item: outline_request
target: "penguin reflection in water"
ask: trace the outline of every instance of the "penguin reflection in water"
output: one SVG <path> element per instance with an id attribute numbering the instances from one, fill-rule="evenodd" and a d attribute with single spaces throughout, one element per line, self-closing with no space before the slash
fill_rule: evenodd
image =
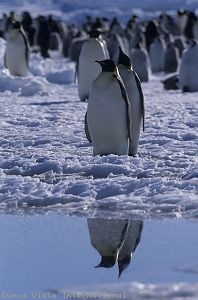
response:
<path id="1" fill-rule="evenodd" d="M 143 222 L 138 220 L 114 219 L 92 218 L 87 219 L 90 238 L 91 244 L 97 251 L 101 257 L 101 262 L 95 267 L 97 268 L 101 267 L 108 268 L 113 267 L 118 262 L 119 274 L 119 278 L 122 273 L 129 265 L 131 261 L 132 256 L 138 245 L 140 241 L 143 226 Z"/>
<path id="2" fill-rule="evenodd" d="M 14 21 L 12 24 L 7 36 L 7 41 L 4 59 L 4 64 L 6 68 L 8 68 L 9 71 L 11 75 L 20 76 L 26 76 L 28 72 L 29 51 L 29 47 L 27 38 L 19 21 Z"/>
<path id="3" fill-rule="evenodd" d="M 130 104 L 126 90 L 118 71 L 116 64 L 111 60 L 95 61 L 102 66 L 102 71 L 92 84 L 90 91 L 88 102 L 87 113 L 85 119 L 85 123 L 86 135 L 93 145 L 93 155 L 106 155 L 110 154 L 121 155 L 128 155 L 129 141 L 131 138 L 130 129 L 131 131 L 130 122 L 131 117 L 130 112 Z"/>

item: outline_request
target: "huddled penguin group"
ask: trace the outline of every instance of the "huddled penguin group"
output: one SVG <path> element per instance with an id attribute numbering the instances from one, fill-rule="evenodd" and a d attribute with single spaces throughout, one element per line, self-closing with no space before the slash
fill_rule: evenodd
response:
<path id="1" fill-rule="evenodd" d="M 180 89 L 184 92 L 198 92 L 198 18 L 194 12 L 179 10 L 174 16 L 164 13 L 149 21 L 141 20 L 137 15 L 133 15 L 124 26 L 116 17 L 111 21 L 107 18 L 87 16 L 84 22 L 79 26 L 73 22 L 67 23 L 56 19 L 51 15 L 47 16 L 41 15 L 34 19 L 29 12 L 25 11 L 18 18 L 13 11 L 8 15 L 4 14 L 0 20 L 0 36 L 6 40 L 6 47 L 4 59 L 4 65 L 13 76 L 26 76 L 28 72 L 29 58 L 31 52 L 40 52 L 43 58 L 49 58 L 52 51 L 60 51 L 64 57 L 68 58 L 76 63 L 76 73 L 78 96 L 81 101 L 87 101 L 87 111 L 85 117 L 85 131 L 87 139 L 93 146 L 93 155 L 106 155 L 111 154 L 136 156 L 138 149 L 141 127 L 142 126 L 144 132 L 144 96 L 142 91 L 141 82 L 148 82 L 153 74 L 162 72 L 168 76 L 162 80 L 165 89 Z"/>

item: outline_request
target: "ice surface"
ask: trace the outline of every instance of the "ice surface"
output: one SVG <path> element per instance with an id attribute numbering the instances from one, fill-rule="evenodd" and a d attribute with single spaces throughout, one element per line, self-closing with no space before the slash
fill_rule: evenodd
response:
<path id="1" fill-rule="evenodd" d="M 11 76 L 1 65 L 0 74 L 1 130 L 0 141 L 1 152 L 0 161 L 0 201 L 1 207 L 11 209 L 27 207 L 35 207 L 45 211 L 50 209 L 83 215 L 97 215 L 130 216 L 137 215 L 143 217 L 171 216 L 176 217 L 197 217 L 197 164 L 196 160 L 197 148 L 197 132 L 196 127 L 198 122 L 197 103 L 197 93 L 183 94 L 179 91 L 169 92 L 165 91 L 160 81 L 163 75 L 154 76 L 151 81 L 142 85 L 145 96 L 146 112 L 146 132 L 141 134 L 138 157 L 131 157 L 110 155 L 106 157 L 92 156 L 92 147 L 86 139 L 84 131 L 84 117 L 87 104 L 79 101 L 76 86 L 73 82 L 75 65 L 54 52 L 52 58 L 45 60 L 38 54 L 31 54 L 30 72 L 27 77 L 22 78 Z M 1 61 L 4 53 L 5 42 L 1 39 Z"/>

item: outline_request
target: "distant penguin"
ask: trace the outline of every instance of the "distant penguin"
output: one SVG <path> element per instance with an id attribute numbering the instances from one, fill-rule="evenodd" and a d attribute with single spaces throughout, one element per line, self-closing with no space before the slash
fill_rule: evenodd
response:
<path id="1" fill-rule="evenodd" d="M 109 52 L 109 55 L 110 59 L 114 60 L 114 62 L 118 63 L 119 49 L 119 45 L 125 53 L 130 54 L 129 45 L 128 39 L 127 41 L 125 37 L 113 32 L 113 33 L 110 32 L 106 38 L 107 47 Z"/>
<path id="2" fill-rule="evenodd" d="M 143 226 L 143 222 L 139 220 L 131 220 L 130 223 L 123 245 L 119 253 L 118 257 L 119 277 L 120 277 L 122 273 L 129 265 L 131 261 L 132 257 L 132 256 L 140 242 Z"/>
<path id="3" fill-rule="evenodd" d="M 183 35 L 184 33 L 185 28 L 187 23 L 188 17 L 188 15 L 187 11 L 181 9 L 177 11 L 177 15 L 176 22 L 178 26 L 180 34 Z"/>
<path id="4" fill-rule="evenodd" d="M 155 73 L 159 72 L 164 71 L 164 63 L 165 55 L 166 45 L 163 39 L 159 38 L 158 38 L 150 45 L 149 58 L 150 56 L 151 69 L 153 73 Z"/>
<path id="5" fill-rule="evenodd" d="M 118 155 L 128 155 L 129 142 L 131 138 L 131 125 L 130 104 L 127 93 L 117 68 L 115 64 L 112 60 L 108 59 L 109 60 L 97 61 L 102 68 L 102 71 L 92 84 L 88 101 L 87 114 L 88 131 L 93 145 L 93 155 L 107 155 L 111 154 Z"/>
<path id="6" fill-rule="evenodd" d="M 37 40 L 37 44 L 40 48 L 41 55 L 45 58 L 48 58 L 50 55 L 49 56 L 50 38 L 50 29 L 47 21 L 45 17 L 43 16 L 39 16 L 38 21 L 38 27 Z"/>
<path id="7" fill-rule="evenodd" d="M 97 30 L 94 29 L 89 32 L 89 39 L 83 43 L 80 53 L 78 62 L 77 63 L 77 67 L 78 89 L 78 94 L 81 101 L 84 101 L 88 99 L 89 95 L 90 88 L 92 83 L 99 74 L 101 70 L 100 66 L 94 62 L 96 61 L 94 60 L 104 60 L 108 58 L 108 52 L 106 48 L 105 41 L 104 43 L 101 37 L 100 39 L 101 32 Z"/>
<path id="8" fill-rule="evenodd" d="M 164 65 L 164 69 L 165 73 L 172 73 L 177 71 L 179 63 L 179 59 L 180 59 L 179 55 L 179 51 L 174 45 L 174 43 L 169 43 L 169 44 L 166 49 L 165 52 Z"/>
<path id="9" fill-rule="evenodd" d="M 149 53 L 150 47 L 150 46 L 154 41 L 158 36 L 159 38 L 159 22 L 158 24 L 157 20 L 151 20 L 151 22 L 150 20 L 146 26 L 145 34 L 146 40 L 146 44 L 147 50 Z"/>
<path id="10" fill-rule="evenodd" d="M 70 45 L 69 50 L 69 57 L 72 61 L 76 62 L 78 61 L 82 46 L 85 41 L 87 41 L 87 36 L 83 35 L 82 36 L 73 38 Z"/>
<path id="11" fill-rule="evenodd" d="M 195 23 L 196 25 L 197 18 L 196 14 L 193 12 L 189 12 L 188 15 L 188 17 L 184 31 L 184 34 L 187 40 L 189 40 L 194 39 L 194 35 L 193 30 Z"/>
<path id="12" fill-rule="evenodd" d="M 7 34 L 7 42 L 5 52 L 5 67 L 7 67 L 11 75 L 22 76 L 26 76 L 28 72 L 29 52 L 29 46 L 28 41 L 26 37 L 20 22 L 16 21 L 14 22 L 13 22 Z"/>
<path id="13" fill-rule="evenodd" d="M 148 82 L 151 72 L 150 61 L 149 56 L 146 49 L 141 48 L 139 44 L 138 44 L 132 49 L 131 54 L 131 58 L 133 66 L 134 71 L 138 74 L 138 78 L 139 77 L 141 82 Z"/>
<path id="14" fill-rule="evenodd" d="M 174 41 L 174 39 L 173 35 L 168 32 L 167 32 L 163 34 L 163 39 L 166 45 L 167 46 Z"/>
<path id="15" fill-rule="evenodd" d="M 118 255 L 121 248 L 124 242 L 130 223 L 128 220 L 122 219 L 114 219 L 92 218 L 88 218 L 87 221 L 90 238 L 91 243 L 93 247 L 97 250 L 101 257 L 101 262 L 96 267 L 96 268 L 100 267 L 109 268 L 114 266 L 117 261 Z"/>
<path id="16" fill-rule="evenodd" d="M 189 44 L 188 48 L 183 52 L 180 68 L 179 73 L 179 81 L 180 87 L 183 91 L 184 92 L 197 92 L 198 90 L 198 46 L 197 42 L 193 40 Z"/>
<path id="17" fill-rule="evenodd" d="M 165 91 L 166 90 L 178 90 L 179 88 L 179 77 L 178 73 L 170 75 L 169 76 L 162 80 L 160 81 L 163 83 Z"/>
<path id="18" fill-rule="evenodd" d="M 58 51 L 62 53 L 63 44 L 59 33 L 57 32 L 51 32 L 50 34 L 50 38 L 49 49 L 51 50 Z"/>
<path id="19" fill-rule="evenodd" d="M 118 67 L 120 75 L 121 76 L 127 91 L 131 107 L 131 140 L 129 146 L 129 155 L 135 156 L 137 153 L 139 142 L 141 122 L 143 121 L 143 130 L 144 128 L 144 98 L 142 90 L 140 81 L 136 73 L 133 71 L 132 66 L 130 59 L 120 48 L 120 51 L 118 63 Z"/>
<path id="20" fill-rule="evenodd" d="M 182 57 L 182 54 L 184 50 L 187 46 L 185 41 L 182 36 L 180 37 L 175 38 L 174 42 L 175 48 L 176 46 L 179 51 L 179 56 Z"/>

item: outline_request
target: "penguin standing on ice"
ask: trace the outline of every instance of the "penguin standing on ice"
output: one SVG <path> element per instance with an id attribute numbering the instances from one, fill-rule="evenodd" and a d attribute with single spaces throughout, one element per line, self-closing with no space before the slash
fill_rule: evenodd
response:
<path id="1" fill-rule="evenodd" d="M 151 72 L 150 61 L 147 50 L 141 47 L 140 44 L 136 44 L 135 48 L 132 49 L 131 54 L 131 59 L 133 63 L 133 68 L 136 73 L 137 73 L 139 78 L 140 78 L 141 82 L 148 82 Z"/>
<path id="2" fill-rule="evenodd" d="M 130 121 L 131 123 L 130 104 L 127 93 L 117 68 L 116 64 L 112 60 L 108 59 L 109 60 L 95 61 L 102 67 L 102 71 L 92 84 L 89 95 L 86 121 L 87 119 L 87 127 L 93 146 L 93 155 L 106 155 L 110 154 L 121 155 L 128 155 L 129 142 L 131 138 L 131 128 Z"/>
<path id="3" fill-rule="evenodd" d="M 29 47 L 27 38 L 19 21 L 13 21 L 10 29 L 7 35 L 7 41 L 4 60 L 5 60 L 5 66 L 9 71 L 11 75 L 20 76 L 26 76 L 28 72 L 29 51 Z"/>
<path id="4" fill-rule="evenodd" d="M 121 48 L 120 49 L 120 50 L 118 62 L 118 67 L 120 75 L 123 81 L 127 91 L 130 103 L 131 109 L 131 125 L 130 123 L 131 129 L 130 127 L 131 139 L 129 145 L 129 155 L 135 156 L 137 153 L 139 142 L 141 122 L 143 121 L 143 131 L 144 129 L 144 98 L 141 86 L 141 83 L 137 75 L 133 70 L 132 68 L 132 64 L 130 58 L 123 52 Z"/>
<path id="5" fill-rule="evenodd" d="M 108 58 L 108 51 L 106 47 L 105 42 L 101 37 L 100 39 L 101 32 L 98 30 L 94 29 L 89 32 L 89 39 L 83 43 L 77 64 L 76 70 L 78 81 L 78 94 L 81 101 L 84 101 L 88 99 L 91 85 L 95 78 L 99 75 L 100 71 L 100 66 L 94 62 L 96 61 L 94 60 L 104 60 Z"/>
<path id="6" fill-rule="evenodd" d="M 165 51 L 164 65 L 164 69 L 165 73 L 172 73 L 177 71 L 179 63 L 179 50 L 175 47 L 174 43 L 169 43 Z"/>
<path id="7" fill-rule="evenodd" d="M 164 71 L 164 63 L 165 55 L 166 45 L 163 39 L 159 38 L 156 38 L 152 44 L 150 46 L 149 55 L 150 59 L 151 67 L 152 72 L 155 73 L 159 72 Z"/>
<path id="8" fill-rule="evenodd" d="M 188 48 L 183 52 L 180 68 L 179 73 L 179 83 L 180 87 L 183 91 L 184 92 L 194 92 L 198 91 L 198 46 L 197 42 L 193 40 L 189 44 Z"/>

